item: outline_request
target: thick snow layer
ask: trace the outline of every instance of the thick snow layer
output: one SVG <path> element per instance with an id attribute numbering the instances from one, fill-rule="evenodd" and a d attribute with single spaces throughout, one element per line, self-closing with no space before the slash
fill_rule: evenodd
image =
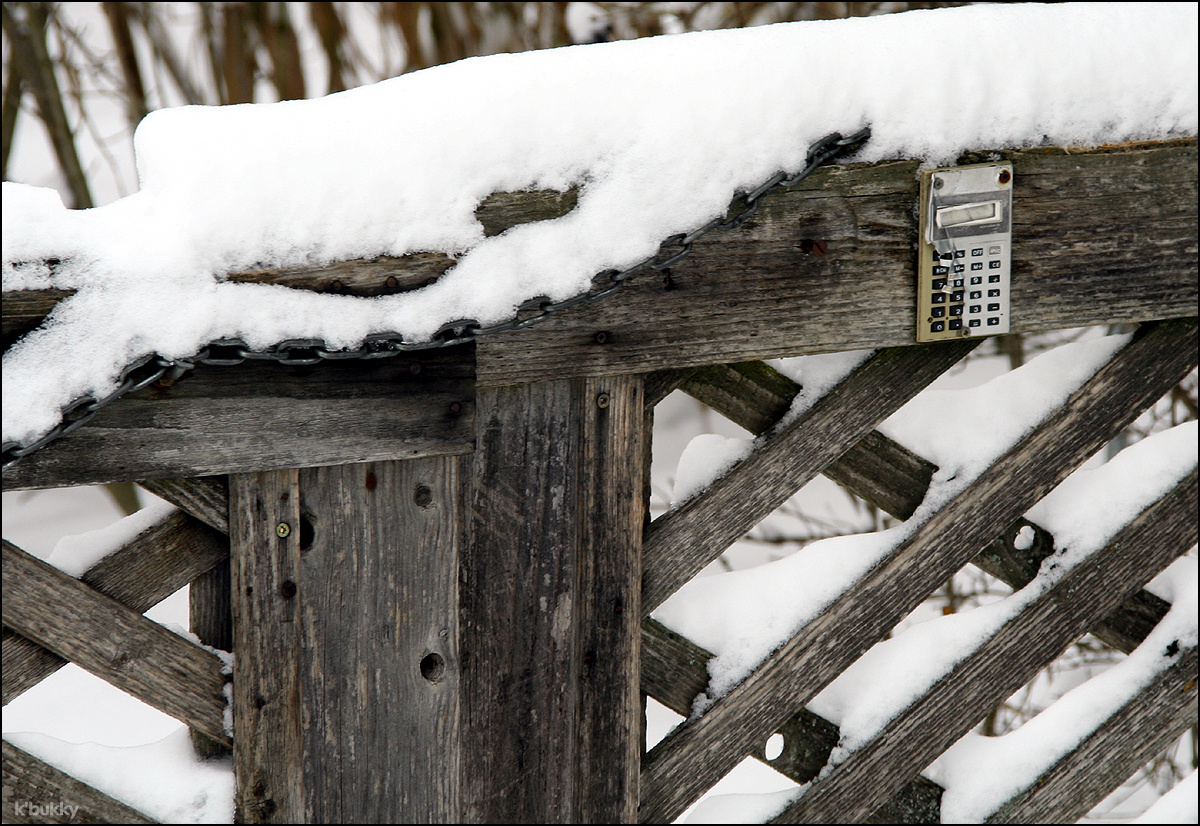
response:
<path id="1" fill-rule="evenodd" d="M 1190 774 L 1152 805 L 1140 816 L 1128 822 L 1134 824 L 1195 824 L 1198 820 L 1198 772 L 1194 770 Z"/>
<path id="2" fill-rule="evenodd" d="M 944 164 L 965 150 L 1049 143 L 1087 145 L 1197 133 L 1197 10 L 1194 4 L 981 5 L 977 6 L 699 33 L 470 59 L 310 101 L 161 110 L 146 117 L 135 136 L 141 191 L 110 205 L 82 212 L 67 211 L 48 193 L 10 184 L 3 186 L 4 289 L 60 287 L 80 290 L 4 357 L 3 439 L 27 442 L 57 424 L 61 407 L 84 393 L 110 392 L 120 369 L 146 353 L 185 358 L 213 339 L 236 336 L 259 348 L 290 338 L 322 338 L 335 347 L 353 347 L 368 333 L 388 330 L 421 340 L 452 319 L 504 320 L 522 300 L 543 294 L 557 300 L 582 292 L 602 269 L 627 267 L 654 253 L 662 240 L 720 215 L 736 191 L 750 189 L 775 172 L 801 169 L 808 146 L 833 130 L 847 135 L 870 123 L 874 134 L 859 159 L 913 157 Z M 374 300 L 223 281 L 228 271 L 440 250 L 458 257 L 458 264 L 435 284 L 413 293 Z M 581 186 L 578 208 L 560 219 L 524 225 L 487 240 L 472 213 L 482 198 L 495 191 Z M 64 261 L 53 274 L 36 262 L 48 257 Z"/>

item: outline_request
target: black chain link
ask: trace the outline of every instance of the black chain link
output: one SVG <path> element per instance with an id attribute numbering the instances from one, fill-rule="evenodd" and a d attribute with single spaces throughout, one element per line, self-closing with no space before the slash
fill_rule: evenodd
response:
<path id="1" fill-rule="evenodd" d="M 486 326 L 471 318 L 458 319 L 442 325 L 428 341 L 410 341 L 394 331 L 368 334 L 357 350 L 329 350 L 321 339 L 289 339 L 262 350 L 252 350 L 241 338 L 216 339 L 189 359 L 170 359 L 150 353 L 122 371 L 117 388 L 102 398 L 85 395 L 64 407 L 59 424 L 37 440 L 25 445 L 9 441 L 3 444 L 3 470 L 7 470 L 20 459 L 87 423 L 98 411 L 119 398 L 156 382 L 169 385 L 199 364 L 214 366 L 234 366 L 249 360 L 270 360 L 286 365 L 314 365 L 326 360 L 386 358 L 414 351 L 456 346 L 484 335 L 526 328 L 570 307 L 601 301 L 621 289 L 634 274 L 649 270 L 661 272 L 672 267 L 691 253 L 694 242 L 714 229 L 735 230 L 757 212 L 763 198 L 775 190 L 795 186 L 822 165 L 858 146 L 870 137 L 869 126 L 846 138 L 835 132 L 814 143 L 809 149 L 805 167 L 791 177 L 780 171 L 749 192 L 735 196 L 732 209 L 691 232 L 674 235 L 664 241 L 654 255 L 622 271 L 608 270 L 595 276 L 591 291 L 554 303 L 545 294 L 523 302 L 512 319 Z"/>

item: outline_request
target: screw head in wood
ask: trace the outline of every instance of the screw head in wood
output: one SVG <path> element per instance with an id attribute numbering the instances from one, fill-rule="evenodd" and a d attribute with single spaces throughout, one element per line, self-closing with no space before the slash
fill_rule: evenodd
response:
<path id="1" fill-rule="evenodd" d="M 609 407 L 610 403 L 610 395 L 606 393 L 602 393 L 597 396 L 597 406 L 602 409 Z"/>
<path id="2" fill-rule="evenodd" d="M 285 538 L 290 535 L 291 529 L 289 524 L 285 522 L 280 522 L 276 527 L 276 533 L 278 537 Z"/>
<path id="3" fill-rule="evenodd" d="M 297 592 L 297 586 L 292 580 L 285 580 L 281 586 L 281 593 L 284 598 L 289 599 L 293 598 Z"/>

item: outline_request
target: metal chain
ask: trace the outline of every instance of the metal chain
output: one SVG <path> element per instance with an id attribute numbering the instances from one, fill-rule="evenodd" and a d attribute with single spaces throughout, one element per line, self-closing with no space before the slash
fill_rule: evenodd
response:
<path id="1" fill-rule="evenodd" d="M 512 319 L 486 326 L 471 317 L 444 323 L 428 341 L 409 341 L 401 333 L 383 332 L 368 335 L 357 350 L 329 350 L 321 339 L 288 339 L 264 350 L 251 350 L 241 338 L 216 339 L 189 359 L 169 359 L 157 354 L 149 354 L 123 370 L 116 389 L 100 399 L 86 394 L 63 408 L 59 424 L 32 443 L 24 445 L 10 441 L 3 442 L 3 470 L 8 470 L 15 462 L 84 425 L 102 409 L 123 396 L 157 382 L 167 384 L 181 378 L 197 364 L 221 366 L 239 365 L 247 360 L 270 360 L 286 365 L 313 365 L 327 360 L 387 358 L 408 352 L 460 345 L 483 335 L 526 328 L 570 307 L 601 301 L 621 289 L 627 280 L 639 272 L 668 270 L 691 253 L 694 242 L 715 229 L 728 230 L 737 228 L 757 212 L 763 198 L 777 189 L 795 186 L 822 165 L 858 146 L 870 137 L 869 126 L 846 138 L 835 132 L 814 143 L 809 149 L 805 167 L 792 176 L 780 171 L 749 192 L 734 197 L 734 217 L 721 216 L 688 233 L 680 233 L 665 240 L 654 255 L 626 269 L 601 271 L 593 280 L 593 290 L 555 303 L 543 294 L 523 302 Z"/>

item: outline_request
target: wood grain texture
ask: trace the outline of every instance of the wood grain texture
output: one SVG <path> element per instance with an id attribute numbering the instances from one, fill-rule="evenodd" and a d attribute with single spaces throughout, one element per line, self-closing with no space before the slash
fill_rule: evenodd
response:
<path id="1" fill-rule="evenodd" d="M 201 643 L 224 652 L 233 652 L 231 594 L 231 576 L 229 560 L 227 555 L 224 560 L 191 581 L 188 590 L 189 618 L 189 629 Z M 230 754 L 230 748 L 211 739 L 195 728 L 190 731 L 193 747 L 201 758 L 223 757 Z"/>
<path id="2" fill-rule="evenodd" d="M 1139 768 L 1197 723 L 1197 648 L 1181 646 L 1173 657 L 1163 651 L 1164 661 L 1173 662 L 1136 696 L 1087 734 L 1077 748 L 1058 761 L 1033 784 L 1012 797 L 984 821 L 994 823 L 1073 823 L 1098 804 Z"/>
<path id="3" fill-rule="evenodd" d="M 426 354 L 365 361 L 336 361 L 307 367 L 249 362 L 231 367 L 201 365 L 170 388 L 148 387 L 105 408 L 91 422 L 3 471 L 4 490 L 138 479 L 169 478 L 470 452 L 473 446 L 474 384 L 469 347 Z"/>
<path id="4" fill-rule="evenodd" d="M 806 484 L 842 453 L 977 346 L 978 340 L 961 340 L 923 348 L 890 348 L 876 354 L 816 402 L 807 412 L 779 430 L 697 496 L 652 522 L 645 534 L 642 609 L 646 616 L 682 585 Z"/>
<path id="5" fill-rule="evenodd" d="M 142 487 L 224 534 L 228 535 L 228 479 L 223 476 L 151 480 L 142 480 L 137 483 Z"/>
<path id="6" fill-rule="evenodd" d="M 21 290 L 4 292 L 2 319 L 0 323 L 0 343 L 5 351 L 21 336 L 39 326 L 58 303 L 74 294 L 76 290 Z"/>
<path id="7" fill-rule="evenodd" d="M 638 274 L 613 299 L 564 311 L 531 328 L 481 337 L 477 348 L 480 385 L 499 385 L 546 376 L 597 375 L 911 344 L 914 340 L 917 162 L 893 161 L 870 165 L 852 164 L 821 168 L 794 189 L 767 195 L 758 213 L 737 231 L 711 233 L 696 243 L 691 255 L 672 268 L 671 290 L 656 272 Z M 1041 148 L 993 153 L 1014 166 L 1012 330 L 1018 332 L 1197 315 L 1197 161 L 1195 138 L 1106 152 L 1053 153 Z M 820 256 L 803 251 L 802 240 L 826 240 L 829 250 Z M 605 346 L 593 343 L 595 331 L 609 332 Z"/>
<path id="8" fill-rule="evenodd" d="M 559 381 L 488 390 L 481 393 L 472 512 L 472 541 L 463 559 L 462 612 L 464 819 L 469 822 L 631 822 L 636 812 L 640 721 L 638 667 L 640 546 L 644 404 L 640 379 L 626 378 Z"/>
<path id="9" fill-rule="evenodd" d="M 225 559 L 228 554 L 228 543 L 224 536 L 183 513 L 176 513 L 140 534 L 124 546 L 95 563 L 80 578 L 81 582 L 139 614 L 143 613 Z M 67 663 L 63 658 L 5 627 L 3 635 L 3 701 L 5 705 Z"/>
<path id="10" fill-rule="evenodd" d="M 236 821 L 243 823 L 305 823 L 303 753 L 299 601 L 295 597 L 300 574 L 300 507 L 297 470 L 230 475 L 230 557 L 234 653 L 233 708 Z M 279 536 L 279 524 L 289 525 L 286 536 Z"/>
<path id="11" fill-rule="evenodd" d="M 300 691 L 302 698 L 306 822 L 418 823 L 460 822 L 458 580 L 459 550 L 466 524 L 464 485 L 469 480 L 461 457 L 436 457 L 402 462 L 381 462 L 305 469 L 300 472 L 301 518 L 311 523 L 311 542 L 302 539 L 297 599 L 300 605 L 301 652 Z"/>
<path id="12" fill-rule="evenodd" d="M 1149 325 L 1136 332 L 1130 343 L 1042 422 L 988 468 L 964 491 L 914 527 L 892 554 L 855 583 L 820 615 L 784 644 L 750 676 L 696 720 L 680 725 L 643 759 L 641 821 L 656 822 L 673 819 L 757 744 L 764 741 L 797 706 L 804 704 L 992 539 L 996 525 L 1010 524 L 1185 375 L 1196 362 L 1196 323 L 1190 320 Z M 1023 485 L 1011 484 L 1019 476 Z"/>
<path id="13" fill-rule="evenodd" d="M 3 623 L 7 627 L 107 681 L 131 695 L 222 742 L 230 742 L 222 724 L 226 701 L 222 692 L 225 682 L 219 658 L 109 597 L 4 541 L 3 548 L 3 572 L 4 578 Z"/>
<path id="14" fill-rule="evenodd" d="M 1196 543 L 1197 478 L 1195 470 L 1159 501 L 1152 504 L 1083 562 L 1064 573 L 1056 582 L 955 664 L 945 676 L 926 689 L 912 704 L 889 721 L 885 729 L 837 764 L 773 821 L 783 823 L 824 823 L 842 819 L 860 821 L 885 803 L 911 778 L 964 735 L 991 710 L 1035 676 L 1102 617 L 1111 612 L 1126 595 L 1157 574 Z"/>
<path id="15" fill-rule="evenodd" d="M 3 822 L 8 823 L 106 823 L 149 824 L 158 822 L 133 808 L 76 779 L 5 740 L 3 744 Z M 77 807 L 73 818 L 41 814 L 42 809 L 60 805 Z"/>

